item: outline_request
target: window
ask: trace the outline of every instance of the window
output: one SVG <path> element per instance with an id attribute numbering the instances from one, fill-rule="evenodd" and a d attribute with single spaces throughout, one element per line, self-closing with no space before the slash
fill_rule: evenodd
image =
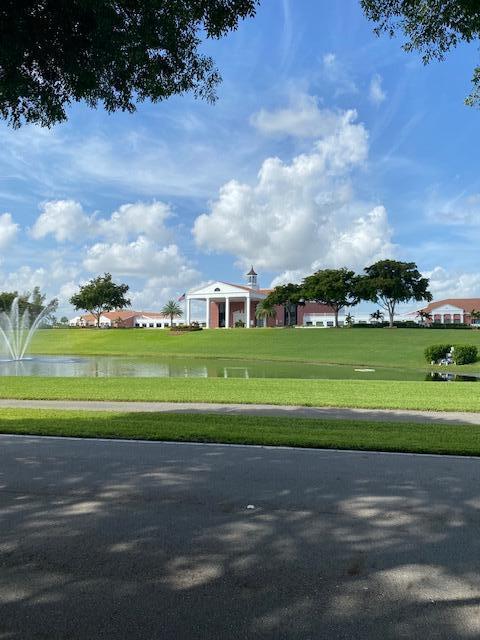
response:
<path id="1" fill-rule="evenodd" d="M 334 322 L 332 321 L 327 321 L 327 327 L 332 327 L 334 326 Z"/>
<path id="2" fill-rule="evenodd" d="M 147 324 L 146 326 L 146 323 L 142 323 L 142 327 L 145 328 L 146 328 Z"/>
<path id="3" fill-rule="evenodd" d="M 152 328 L 154 327 L 154 323 L 149 323 L 149 327 Z"/>
<path id="4" fill-rule="evenodd" d="M 316 326 L 319 327 L 324 327 L 324 322 L 322 321 L 316 321 Z"/>
<path id="5" fill-rule="evenodd" d="M 214 289 L 214 292 L 220 292 L 220 287 L 219 289 L 218 287 Z"/>
<path id="6" fill-rule="evenodd" d="M 305 324 L 307 326 L 313 326 L 313 325 L 312 321 L 306 321 Z"/>
<path id="7" fill-rule="evenodd" d="M 161 327 L 161 323 L 157 322 L 156 325 L 157 328 L 160 328 Z"/>

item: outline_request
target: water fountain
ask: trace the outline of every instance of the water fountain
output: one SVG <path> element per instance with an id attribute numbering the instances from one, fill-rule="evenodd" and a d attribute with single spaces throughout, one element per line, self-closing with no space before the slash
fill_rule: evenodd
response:
<path id="1" fill-rule="evenodd" d="M 51 306 L 47 305 L 37 317 L 31 323 L 28 308 L 21 312 L 19 305 L 19 298 L 17 297 L 13 302 L 9 313 L 3 312 L 0 313 L 0 341 L 3 341 L 3 345 L 10 359 L 14 361 L 19 361 L 25 358 L 26 351 L 36 331 L 40 326 L 42 322 L 51 310 Z"/>

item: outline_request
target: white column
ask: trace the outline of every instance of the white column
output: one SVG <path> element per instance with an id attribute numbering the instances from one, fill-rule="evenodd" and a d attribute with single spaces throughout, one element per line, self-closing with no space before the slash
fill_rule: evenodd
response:
<path id="1" fill-rule="evenodd" d="M 186 298 L 186 324 L 189 325 L 190 323 L 190 312 L 191 314 L 190 302 L 191 302 L 189 298 Z"/>
<path id="2" fill-rule="evenodd" d="M 247 296 L 245 306 L 246 304 L 246 327 L 249 328 L 250 328 L 250 306 L 251 308 L 250 298 L 248 297 Z"/>
<path id="3" fill-rule="evenodd" d="M 230 317 L 230 302 L 228 297 L 226 297 L 225 300 L 225 328 L 228 328 L 230 325 L 229 321 Z"/>
<path id="4" fill-rule="evenodd" d="M 210 328 L 210 299 L 208 298 L 206 298 L 206 328 Z"/>

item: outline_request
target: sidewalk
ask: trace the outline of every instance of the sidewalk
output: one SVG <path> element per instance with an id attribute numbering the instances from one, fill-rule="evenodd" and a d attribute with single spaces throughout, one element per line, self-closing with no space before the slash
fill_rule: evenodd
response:
<path id="1" fill-rule="evenodd" d="M 101 411 L 116 412 L 148 412 L 171 413 L 211 413 L 229 415 L 273 416 L 300 418 L 335 419 L 373 421 L 407 422 L 480 425 L 480 413 L 462 412 L 442 412 L 407 410 L 318 407 L 288 406 L 261 404 L 178 403 L 166 402 L 126 402 L 114 401 L 34 400 L 0 399 L 0 409 L 7 408 Z"/>

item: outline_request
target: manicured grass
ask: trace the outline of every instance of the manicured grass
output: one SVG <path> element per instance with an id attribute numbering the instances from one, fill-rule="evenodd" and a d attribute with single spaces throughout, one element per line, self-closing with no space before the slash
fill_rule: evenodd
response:
<path id="1" fill-rule="evenodd" d="M 229 379 L 203 378 L 199 379 L 159 378 L 59 378 L 37 377 L 0 377 L 0 397 L 26 399 L 58 399 L 192 402 L 243 403 L 262 403 L 288 405 L 407 409 L 450 411 L 480 411 L 480 383 L 445 383 L 392 381 L 268 379 Z"/>
<path id="2" fill-rule="evenodd" d="M 372 423 L 357 421 L 277 418 L 242 416 L 167 414 L 125 414 L 82 412 L 29 410 L 2 410 L 0 417 L 0 433 L 86 437 L 119 438 L 176 441 L 209 442 L 366 450 L 467 455 L 480 455 L 480 427 L 433 424 L 424 425 L 403 423 Z"/>
<path id="3" fill-rule="evenodd" d="M 134 329 L 130 330 L 95 330 L 69 329 L 41 330 L 35 336 L 31 351 L 38 354 L 114 355 L 151 356 L 155 355 L 284 360 L 394 367 L 426 368 L 423 353 L 426 346 L 436 343 L 457 343 L 476 344 L 480 349 L 480 331 L 468 330 L 450 330 L 394 329 L 265 329 L 209 330 L 176 335 L 167 330 Z M 480 364 L 461 367 L 461 370 L 479 370 Z"/>

